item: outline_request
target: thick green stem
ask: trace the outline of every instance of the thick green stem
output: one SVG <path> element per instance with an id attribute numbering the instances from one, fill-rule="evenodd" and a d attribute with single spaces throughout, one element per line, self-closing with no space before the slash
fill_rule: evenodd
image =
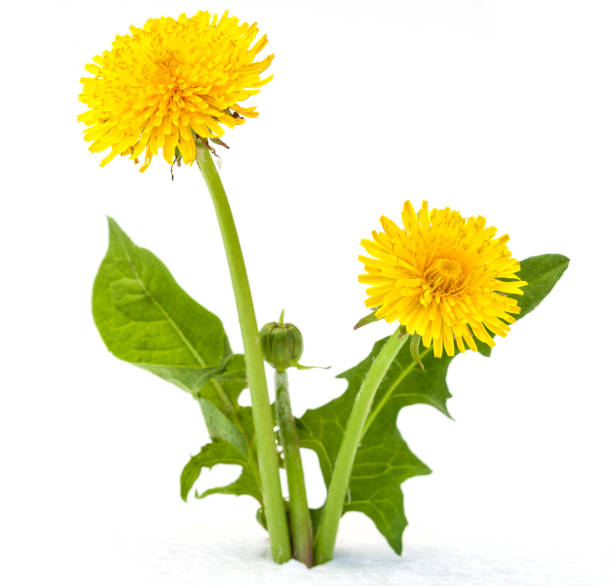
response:
<path id="1" fill-rule="evenodd" d="M 286 470 L 289 493 L 289 504 L 291 532 L 294 558 L 302 562 L 308 567 L 313 567 L 313 540 L 311 519 L 308 504 L 301 457 L 299 437 L 292 413 L 288 389 L 288 379 L 286 371 L 276 371 L 275 376 L 277 424 L 278 423 Z"/>
<path id="2" fill-rule="evenodd" d="M 346 428 L 334 467 L 326 501 L 315 541 L 315 564 L 322 564 L 332 559 L 338 528 L 346 497 L 351 473 L 357 450 L 363 435 L 364 426 L 370 410 L 376 391 L 400 349 L 409 338 L 408 334 L 401 336 L 398 329 L 388 340 L 372 364 L 356 397 Z"/>
<path id="3" fill-rule="evenodd" d="M 283 563 L 291 559 L 291 549 L 284 502 L 282 495 L 271 408 L 268 393 L 262 353 L 254 308 L 245 265 L 236 228 L 226 193 L 208 149 L 203 145 L 197 145 L 197 162 L 210 192 L 215 209 L 227 257 L 236 303 L 243 341 L 247 375 L 250 390 L 258 459 L 261 478 L 266 523 L 270 538 L 273 559 L 278 563 Z"/>

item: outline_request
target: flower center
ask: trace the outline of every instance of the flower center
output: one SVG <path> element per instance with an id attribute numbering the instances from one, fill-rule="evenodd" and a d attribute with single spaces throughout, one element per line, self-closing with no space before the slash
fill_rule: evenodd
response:
<path id="1" fill-rule="evenodd" d="M 425 279 L 433 291 L 441 293 L 451 293 L 455 291 L 461 286 L 463 278 L 463 271 L 460 263 L 454 260 L 444 258 L 440 258 L 433 261 L 425 272 Z"/>

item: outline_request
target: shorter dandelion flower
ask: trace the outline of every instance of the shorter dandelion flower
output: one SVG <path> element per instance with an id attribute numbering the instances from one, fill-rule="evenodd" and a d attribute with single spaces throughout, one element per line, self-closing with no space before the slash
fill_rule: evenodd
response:
<path id="1" fill-rule="evenodd" d="M 176 19 L 165 17 L 148 20 L 143 28 L 130 27 L 131 34 L 116 37 L 111 50 L 98 55 L 84 68 L 95 77 L 82 77 L 83 89 L 79 99 L 90 108 L 77 118 L 89 127 L 84 131 L 84 139 L 91 142 L 90 151 L 95 152 L 110 151 L 102 162 L 103 166 L 120 153 L 136 160 L 144 152 L 145 159 L 141 171 L 148 167 L 153 157 L 161 148 L 165 160 L 172 164 L 178 151 L 185 162 L 192 163 L 196 156 L 195 135 L 205 139 L 219 139 L 224 133 L 224 127 L 231 128 L 244 122 L 244 117 L 257 117 L 255 107 L 245 107 L 239 104 L 259 91 L 272 77 L 260 78 L 273 58 L 272 54 L 261 61 L 255 61 L 256 56 L 268 42 L 265 35 L 255 42 L 258 32 L 256 24 L 241 23 L 226 13 L 220 17 L 201 11 L 188 19 L 184 13 Z"/>
<path id="2" fill-rule="evenodd" d="M 402 213 L 403 229 L 384 216 L 380 219 L 384 232 L 372 232 L 373 240 L 363 240 L 362 245 L 373 258 L 359 256 L 367 273 L 359 276 L 360 282 L 368 284 L 366 306 L 377 309 L 375 316 L 390 322 L 398 320 L 409 333 L 421 336 L 424 345 L 429 348 L 433 344 L 434 356 L 441 357 L 444 350 L 449 357 L 455 354 L 455 341 L 459 351 L 464 352 L 467 345 L 472 351 L 477 349 L 475 338 L 490 346 L 494 345 L 492 334 L 506 336 L 520 309 L 517 299 L 509 295 L 522 295 L 522 288 L 528 284 L 517 276 L 520 266 L 507 247 L 509 235 L 494 238 L 497 228 L 485 227 L 486 219 L 480 216 L 464 219 L 459 213 L 448 208 L 429 210 L 427 202 L 423 202 L 418 215 L 408 200 Z"/>

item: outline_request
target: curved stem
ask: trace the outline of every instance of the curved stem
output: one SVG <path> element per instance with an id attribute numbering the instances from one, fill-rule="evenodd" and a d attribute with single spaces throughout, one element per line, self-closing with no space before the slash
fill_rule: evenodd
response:
<path id="1" fill-rule="evenodd" d="M 273 559 L 278 563 L 284 563 L 292 557 L 284 501 L 282 495 L 271 408 L 269 400 L 262 353 L 254 308 L 245 265 L 236 228 L 227 196 L 209 151 L 205 145 L 197 145 L 197 161 L 201 172 L 206 182 L 213 201 L 227 257 L 236 303 L 244 347 L 247 376 L 251 397 L 258 460 L 261 477 L 265 516 L 270 539 Z"/>
<path id="2" fill-rule="evenodd" d="M 388 340 L 372 364 L 355 399 L 354 405 L 348 420 L 342 442 L 336 459 L 320 524 L 315 541 L 315 564 L 322 564 L 332 559 L 339 523 L 342 514 L 348 488 L 351 473 L 358 447 L 363 435 L 364 426 L 375 395 L 382 380 L 403 344 L 409 339 L 408 335 L 399 336 L 399 328 Z"/>
<path id="3" fill-rule="evenodd" d="M 275 371 L 276 402 L 277 419 L 283 451 L 289 491 L 289 505 L 291 532 L 294 558 L 302 562 L 309 568 L 313 566 L 313 543 L 312 526 L 305 485 L 299 438 L 294 418 L 292 414 L 288 388 L 288 379 L 286 371 Z"/>

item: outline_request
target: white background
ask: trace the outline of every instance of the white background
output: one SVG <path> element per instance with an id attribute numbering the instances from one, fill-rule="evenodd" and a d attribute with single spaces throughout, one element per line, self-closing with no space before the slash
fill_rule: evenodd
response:
<path id="1" fill-rule="evenodd" d="M 181 2 L 98 2 L 14 2 L 2 17 L 2 191 L 0 343 L 2 347 L 0 551 L 3 584 L 267 584 L 272 583 L 397 584 L 609 584 L 612 516 L 610 355 L 610 198 L 612 194 L 612 8 L 606 1 L 435 1 Z M 377 324 L 355 333 L 350 328 L 364 313 L 364 287 L 358 283 L 360 245 L 382 213 L 398 220 L 404 199 L 428 199 L 431 207 L 451 206 L 466 215 L 482 214 L 510 238 L 517 259 L 552 251 L 571 257 L 569 270 L 547 300 L 499 342 L 490 359 L 468 354 L 453 362 L 449 374 L 454 422 L 421 405 L 404 410 L 398 423 L 411 447 L 435 472 L 405 483 L 407 518 L 403 558 L 395 557 L 367 518 L 351 513 L 342 521 L 336 561 L 310 572 L 294 562 L 277 569 L 266 555 L 266 534 L 254 523 L 255 501 L 218 495 L 186 504 L 178 498 L 181 466 L 208 439 L 197 407 L 187 394 L 109 355 L 90 318 L 91 283 L 106 247 L 105 213 L 115 217 L 136 243 L 154 250 L 189 293 L 223 319 L 235 350 L 242 348 L 222 246 L 209 198 L 196 168 L 180 168 L 173 183 L 161 157 L 142 175 L 128 159 L 116 159 L 103 170 L 81 137 L 79 93 L 83 66 L 121 34 L 151 17 L 201 10 L 230 11 L 269 34 L 275 79 L 254 100 L 261 117 L 227 134 L 222 170 L 245 251 L 260 323 L 275 319 L 282 307 L 306 337 L 305 364 L 332 364 L 332 370 L 294 374 L 292 396 L 297 415 L 342 393 L 343 383 L 332 376 L 362 359 L 391 326 Z M 320 505 L 324 494 L 313 456 L 306 454 L 311 502 Z M 234 470 L 205 474 L 201 485 L 233 478 Z"/>

